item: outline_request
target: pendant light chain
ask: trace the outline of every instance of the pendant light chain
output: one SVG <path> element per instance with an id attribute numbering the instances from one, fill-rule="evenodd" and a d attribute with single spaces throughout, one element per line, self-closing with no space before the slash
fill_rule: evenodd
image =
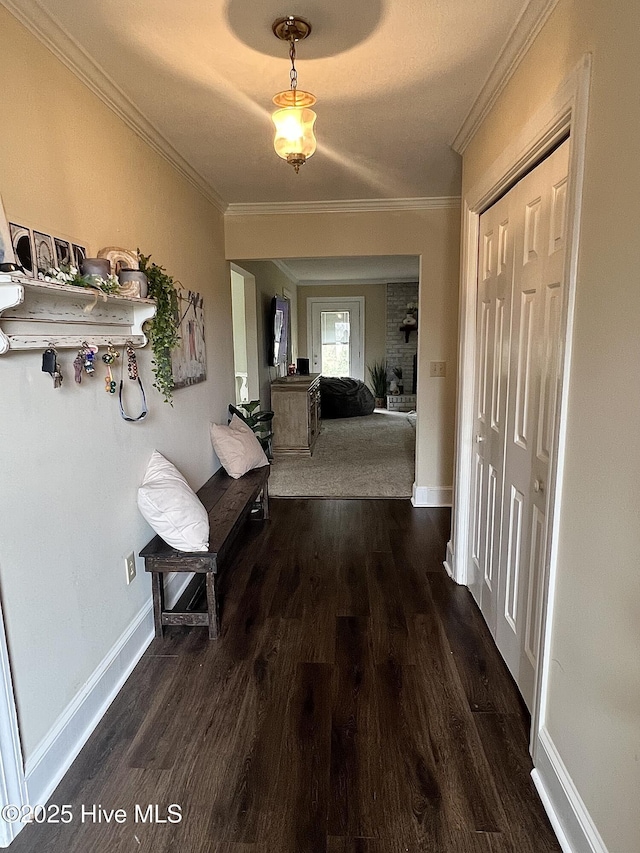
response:
<path id="1" fill-rule="evenodd" d="M 295 40 L 291 38 L 290 45 L 289 54 L 291 62 L 290 81 L 290 85 L 291 89 L 295 91 L 297 88 L 297 71 L 295 67 L 296 52 L 295 45 Z"/>

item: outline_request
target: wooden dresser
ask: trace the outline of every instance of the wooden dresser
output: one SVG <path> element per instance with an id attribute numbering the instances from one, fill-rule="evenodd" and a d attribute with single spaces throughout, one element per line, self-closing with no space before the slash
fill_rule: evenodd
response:
<path id="1" fill-rule="evenodd" d="M 313 374 L 306 376 L 288 376 L 274 381 L 271 385 L 271 407 L 274 412 L 273 427 L 274 432 L 272 446 L 274 455 L 290 455 L 311 456 L 320 428 L 320 374 Z"/>

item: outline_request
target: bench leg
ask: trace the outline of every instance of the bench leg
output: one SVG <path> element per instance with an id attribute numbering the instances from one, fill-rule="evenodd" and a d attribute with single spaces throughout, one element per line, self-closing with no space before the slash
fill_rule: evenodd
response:
<path id="1" fill-rule="evenodd" d="M 152 572 L 152 582 L 153 604 L 154 615 L 155 633 L 156 638 L 163 638 L 163 633 L 162 614 L 164 610 L 164 587 L 163 576 L 161 572 Z"/>
<path id="2" fill-rule="evenodd" d="M 269 520 L 269 501 L 268 486 L 268 482 L 265 482 L 262 492 L 262 514 L 263 520 Z"/>
<path id="3" fill-rule="evenodd" d="M 218 605 L 216 590 L 216 575 L 212 572 L 206 572 L 206 587 L 207 599 L 209 639 L 217 639 L 219 636 L 219 628 Z"/>

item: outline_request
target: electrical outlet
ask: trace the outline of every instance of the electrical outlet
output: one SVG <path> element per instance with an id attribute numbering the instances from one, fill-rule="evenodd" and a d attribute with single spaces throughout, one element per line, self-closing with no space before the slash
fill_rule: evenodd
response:
<path id="1" fill-rule="evenodd" d="M 134 551 L 125 557 L 126 581 L 127 585 L 128 585 L 135 579 L 136 575 L 136 567 Z"/>
<path id="2" fill-rule="evenodd" d="M 430 377 L 446 377 L 446 362 L 432 361 L 430 363 Z"/>

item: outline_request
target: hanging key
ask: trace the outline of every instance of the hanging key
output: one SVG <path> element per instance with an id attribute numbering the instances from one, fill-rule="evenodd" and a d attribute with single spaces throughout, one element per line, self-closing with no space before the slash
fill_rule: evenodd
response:
<path id="1" fill-rule="evenodd" d="M 54 389 L 61 387 L 63 379 L 63 376 L 57 362 L 57 353 L 54 347 L 50 347 L 43 353 L 42 364 L 42 371 L 50 374 L 54 382 Z"/>

